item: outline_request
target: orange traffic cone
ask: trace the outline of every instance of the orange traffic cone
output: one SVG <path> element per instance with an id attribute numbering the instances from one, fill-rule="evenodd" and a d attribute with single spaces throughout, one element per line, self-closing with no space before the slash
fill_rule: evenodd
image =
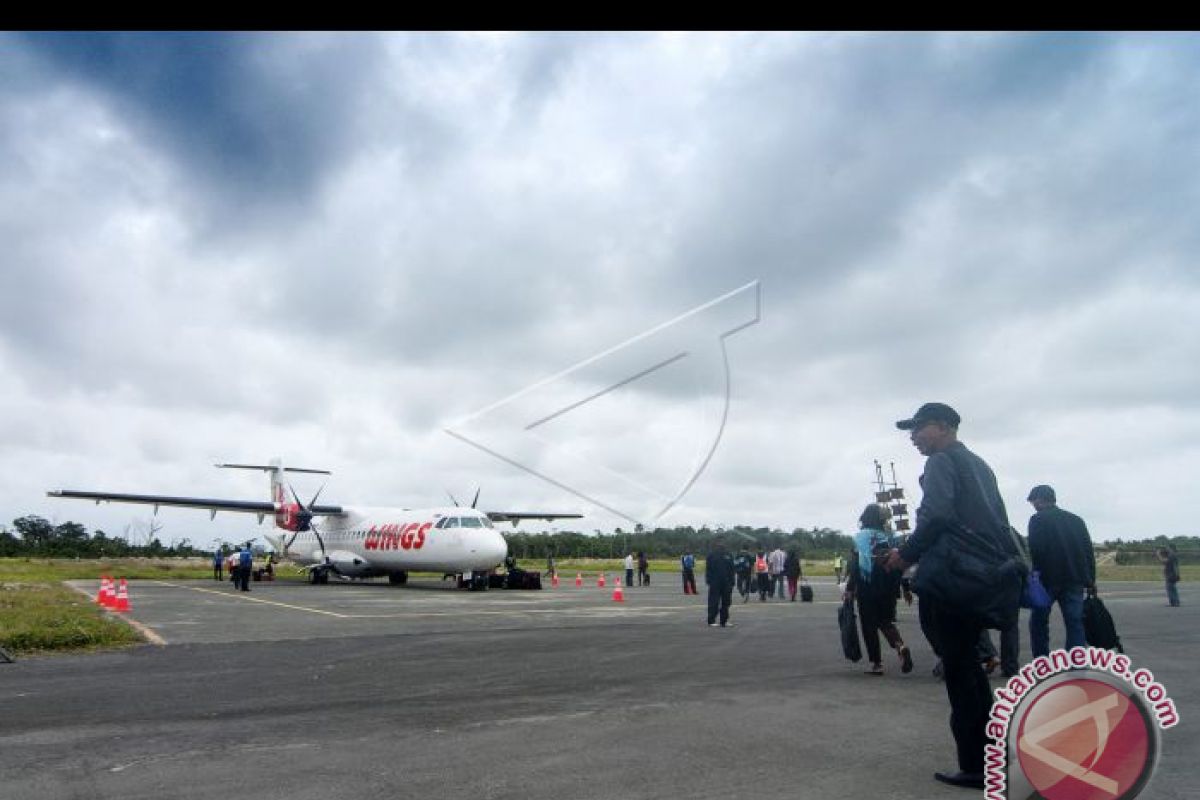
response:
<path id="1" fill-rule="evenodd" d="M 556 571 L 552 576 L 552 588 L 558 588 L 560 583 L 559 577 Z"/>
<path id="2" fill-rule="evenodd" d="M 605 575 L 602 571 L 599 576 L 597 582 L 597 586 L 600 588 L 604 588 L 606 584 L 605 579 Z"/>
<path id="3" fill-rule="evenodd" d="M 94 602 L 99 605 L 106 606 L 109 604 L 109 597 L 112 590 L 112 578 L 106 575 L 102 577 L 100 587 Z"/>
<path id="4" fill-rule="evenodd" d="M 624 602 L 624 596 L 620 578 L 618 576 L 615 580 L 615 584 L 613 592 L 612 599 L 615 602 Z"/>
<path id="5" fill-rule="evenodd" d="M 106 608 L 112 609 L 116 602 L 116 597 L 117 587 L 115 579 L 110 578 L 107 587 L 107 591 L 102 604 Z"/>
<path id="6" fill-rule="evenodd" d="M 112 606 L 112 610 L 116 612 L 126 612 L 130 611 L 130 607 L 127 583 L 125 578 L 121 578 L 114 605 Z"/>
<path id="7" fill-rule="evenodd" d="M 581 572 L 577 572 L 577 576 L 575 580 L 575 584 L 576 588 L 582 588 L 583 584 L 583 581 Z"/>

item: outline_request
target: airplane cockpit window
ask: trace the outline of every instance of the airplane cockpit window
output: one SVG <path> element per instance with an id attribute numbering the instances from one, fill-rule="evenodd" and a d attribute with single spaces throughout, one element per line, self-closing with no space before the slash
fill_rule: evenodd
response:
<path id="1" fill-rule="evenodd" d="M 461 519 L 463 528 L 464 527 L 478 528 L 483 527 L 479 518 L 475 517 L 465 517 Z"/>
<path id="2" fill-rule="evenodd" d="M 445 528 L 453 528 L 460 527 L 460 523 L 459 518 L 453 517 L 449 517 L 446 521 Z"/>
<path id="3" fill-rule="evenodd" d="M 434 526 L 436 528 L 442 528 L 446 527 L 449 518 L 443 517 L 436 522 Z"/>
<path id="4" fill-rule="evenodd" d="M 481 520 L 484 528 L 495 528 L 492 522 L 489 517 L 485 517 Z"/>

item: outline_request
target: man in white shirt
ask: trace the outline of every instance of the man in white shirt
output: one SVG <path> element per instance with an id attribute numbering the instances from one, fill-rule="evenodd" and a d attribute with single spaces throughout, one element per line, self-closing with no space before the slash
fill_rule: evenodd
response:
<path id="1" fill-rule="evenodd" d="M 624 564 L 626 577 L 625 586 L 632 586 L 634 570 L 634 557 L 632 553 L 630 553 L 625 557 Z"/>
<path id="2" fill-rule="evenodd" d="M 768 564 L 771 583 L 771 597 L 777 596 L 782 601 L 786 600 L 786 593 L 784 589 L 786 553 L 778 547 L 768 555 Z"/>

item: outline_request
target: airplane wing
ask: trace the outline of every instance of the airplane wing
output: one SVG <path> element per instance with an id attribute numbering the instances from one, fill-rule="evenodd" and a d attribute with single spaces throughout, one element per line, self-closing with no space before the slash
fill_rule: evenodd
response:
<path id="1" fill-rule="evenodd" d="M 494 522 L 511 522 L 515 527 L 521 520 L 532 519 L 551 521 L 557 519 L 575 519 L 582 518 L 582 514 L 558 513 L 491 511 L 486 511 L 485 514 Z"/>
<path id="2" fill-rule="evenodd" d="M 108 493 L 68 490 L 47 491 L 47 496 L 59 498 L 91 500 L 97 503 L 104 502 L 117 502 L 153 505 L 156 509 L 161 506 L 208 509 L 214 516 L 217 511 L 252 513 L 262 515 L 273 514 L 278 510 L 275 503 L 264 501 L 246 501 L 149 495 Z M 327 516 L 343 514 L 341 506 L 318 505 L 311 508 L 311 512 L 317 516 Z"/>

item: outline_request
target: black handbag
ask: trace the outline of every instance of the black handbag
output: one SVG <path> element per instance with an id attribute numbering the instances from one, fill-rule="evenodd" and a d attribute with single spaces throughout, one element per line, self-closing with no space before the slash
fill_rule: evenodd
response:
<path id="1" fill-rule="evenodd" d="M 839 609 L 838 618 L 841 636 L 841 642 L 844 655 L 848 660 L 855 663 L 861 660 L 862 654 L 856 617 L 851 600 L 847 598 Z"/>
<path id="2" fill-rule="evenodd" d="M 1018 534 L 1004 519 L 997 518 L 993 521 L 997 530 L 990 532 L 972 530 L 960 524 L 945 526 L 932 546 L 921 556 L 914 584 L 923 601 L 929 597 L 955 614 L 977 620 L 986 627 L 1004 630 L 1016 623 L 1030 568 L 1029 558 Z M 963 492 L 983 493 L 977 481 L 972 481 L 958 453 L 952 449 L 949 453 L 954 463 L 960 488 Z"/>
<path id="3" fill-rule="evenodd" d="M 1085 639 L 1089 645 L 1123 653 L 1123 648 L 1115 628 L 1115 624 L 1105 605 L 1094 592 L 1089 591 L 1083 605 L 1083 616 Z"/>
<path id="4" fill-rule="evenodd" d="M 1004 630 L 1016 621 L 1029 568 L 1020 556 L 1011 554 L 999 546 L 992 537 L 982 535 L 960 526 L 944 529 L 932 547 L 922 555 L 915 579 L 915 587 L 922 600 L 932 599 L 959 615 L 976 619 L 988 628 Z"/>

